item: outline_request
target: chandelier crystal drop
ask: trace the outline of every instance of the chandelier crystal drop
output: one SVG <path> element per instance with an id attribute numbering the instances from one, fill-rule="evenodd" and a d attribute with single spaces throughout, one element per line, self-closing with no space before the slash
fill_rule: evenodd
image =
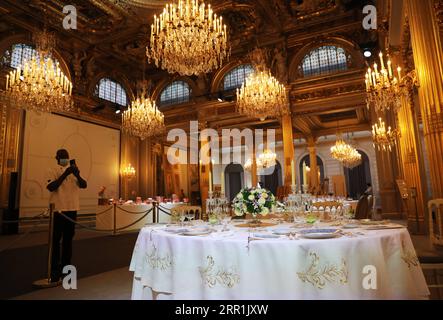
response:
<path id="1" fill-rule="evenodd" d="M 396 145 L 398 136 L 401 135 L 397 129 L 391 129 L 390 125 L 386 130 L 386 124 L 380 117 L 377 124 L 376 122 L 372 127 L 372 133 L 374 148 L 376 148 L 380 151 L 392 151 L 392 147 Z"/>
<path id="2" fill-rule="evenodd" d="M 276 164 L 276 160 L 277 156 L 276 153 L 268 149 L 265 149 L 257 158 L 256 162 L 258 167 L 267 168 L 274 166 Z"/>
<path id="3" fill-rule="evenodd" d="M 351 168 L 358 166 L 361 162 L 361 154 L 352 146 L 344 141 L 340 135 L 339 136 L 334 146 L 331 147 L 330 152 L 332 157 L 342 163 L 344 167 Z"/>
<path id="4" fill-rule="evenodd" d="M 130 135 L 138 137 L 142 140 L 150 137 L 162 135 L 165 129 L 163 113 L 159 111 L 154 101 L 148 98 L 140 97 L 130 103 L 132 104 L 122 113 L 122 131 Z"/>
<path id="5" fill-rule="evenodd" d="M 167 4 L 162 13 L 159 17 L 154 16 L 154 22 L 151 26 L 150 44 L 146 51 L 149 61 L 154 61 L 156 66 L 166 70 L 170 73 L 176 73 L 189 76 L 207 73 L 222 66 L 223 62 L 228 59 L 230 52 L 227 39 L 227 32 L 226 27 L 221 16 L 217 18 L 217 14 L 213 12 L 211 5 L 207 5 L 199 0 L 178 0 L 178 3 Z"/>
<path id="6" fill-rule="evenodd" d="M 377 63 L 374 63 L 373 68 L 368 68 L 365 78 L 367 97 L 367 107 L 373 106 L 377 112 L 382 112 L 389 110 L 397 111 L 401 105 L 401 96 L 407 97 L 408 93 L 408 81 L 407 77 L 402 77 L 401 67 L 397 67 L 397 77 L 394 73 L 392 63 L 389 58 L 386 65 L 381 51 L 379 55 L 381 65 L 380 66 L 380 71 Z"/>
<path id="7" fill-rule="evenodd" d="M 72 89 L 72 83 L 61 69 L 58 62 L 53 59 L 51 54 L 55 44 L 55 35 L 45 30 L 44 31 L 35 33 L 34 38 L 36 45 L 36 54 L 29 60 L 24 60 L 23 64 L 11 71 L 6 77 L 6 97 L 14 107 L 21 108 L 27 110 L 50 112 L 57 111 L 69 111 L 73 108 Z"/>

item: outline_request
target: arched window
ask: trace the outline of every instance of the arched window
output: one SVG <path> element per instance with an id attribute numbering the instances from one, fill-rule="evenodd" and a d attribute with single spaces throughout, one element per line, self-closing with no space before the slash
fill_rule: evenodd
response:
<path id="1" fill-rule="evenodd" d="M 35 49 L 32 46 L 24 44 L 14 44 L 12 47 L 12 52 L 10 56 L 10 67 L 15 68 L 19 67 L 24 65 L 24 61 L 30 61 L 32 57 L 36 55 L 37 53 Z"/>
<path id="2" fill-rule="evenodd" d="M 103 78 L 97 83 L 95 90 L 95 96 L 108 101 L 124 106 L 128 105 L 127 97 L 126 93 L 123 87 L 118 83 L 108 78 Z"/>
<path id="3" fill-rule="evenodd" d="M 184 81 L 175 81 L 170 84 L 164 88 L 160 96 L 160 101 L 159 105 L 164 106 L 189 102 L 191 92 L 188 83 Z"/>
<path id="4" fill-rule="evenodd" d="M 1 63 L 3 66 L 7 66 L 13 68 L 23 67 L 25 62 L 26 61 L 30 61 L 35 56 L 39 62 L 39 57 L 36 50 L 33 46 L 25 44 L 13 44 L 10 49 L 6 50 L 2 58 Z M 54 61 L 57 62 L 57 59 L 53 58 Z"/>
<path id="5" fill-rule="evenodd" d="M 237 67 L 236 67 L 227 73 L 224 78 L 224 82 L 223 86 L 224 90 L 230 90 L 238 88 L 240 88 L 243 83 L 247 77 L 248 76 L 255 70 L 252 66 L 253 65 L 245 64 Z"/>
<path id="6" fill-rule="evenodd" d="M 315 76 L 341 71 L 347 70 L 347 56 L 345 51 L 343 48 L 334 46 L 322 46 L 313 50 L 308 54 L 304 58 L 300 67 L 301 68 L 300 72 L 304 77 L 309 76 Z"/>

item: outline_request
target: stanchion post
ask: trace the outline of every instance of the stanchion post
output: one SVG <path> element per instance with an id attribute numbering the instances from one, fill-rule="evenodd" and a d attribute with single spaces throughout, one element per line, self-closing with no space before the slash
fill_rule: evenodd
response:
<path id="1" fill-rule="evenodd" d="M 154 220 L 152 220 L 154 224 L 158 221 L 156 221 L 158 209 L 157 206 L 158 206 L 158 202 L 154 201 L 152 202 L 153 206 L 152 213 L 153 213 L 153 217 L 152 219 Z"/>
<path id="2" fill-rule="evenodd" d="M 47 270 L 47 275 L 46 279 L 42 279 L 38 280 L 33 283 L 33 286 L 40 288 L 45 288 L 58 286 L 61 282 L 51 282 L 52 259 L 53 246 L 53 242 L 54 214 L 54 203 L 49 204 L 49 222 L 48 243 L 48 247 Z"/>
<path id="3" fill-rule="evenodd" d="M 116 235 L 116 216 L 117 216 L 116 212 L 117 208 L 117 204 L 115 202 L 113 205 L 113 235 Z"/>

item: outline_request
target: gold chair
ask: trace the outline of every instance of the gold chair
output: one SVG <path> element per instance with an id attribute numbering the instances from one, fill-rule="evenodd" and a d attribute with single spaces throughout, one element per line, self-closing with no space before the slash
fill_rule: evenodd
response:
<path id="1" fill-rule="evenodd" d="M 330 220 L 329 214 L 326 210 L 328 207 L 330 212 L 331 210 L 335 208 L 337 211 L 341 211 L 343 207 L 343 203 L 336 201 L 323 201 L 321 202 L 317 202 L 312 204 L 313 207 L 317 208 L 318 211 L 321 206 L 324 210 L 323 213 L 323 217 L 320 217 L 320 219 L 325 220 Z"/>
<path id="2" fill-rule="evenodd" d="M 431 242 L 436 245 L 443 246 L 443 199 L 435 199 L 428 202 L 429 222 L 429 226 Z"/>
<path id="3" fill-rule="evenodd" d="M 170 212 L 171 212 L 171 221 L 172 223 L 176 223 L 180 221 L 180 215 L 182 214 L 193 213 L 196 220 L 201 219 L 202 213 L 202 211 L 201 206 L 180 205 L 179 205 L 174 207 L 173 207 Z"/>

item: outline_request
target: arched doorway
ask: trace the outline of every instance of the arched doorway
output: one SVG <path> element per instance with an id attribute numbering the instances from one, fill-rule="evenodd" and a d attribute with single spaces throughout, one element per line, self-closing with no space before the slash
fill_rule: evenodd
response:
<path id="1" fill-rule="evenodd" d="M 259 176 L 259 180 L 261 184 L 262 187 L 267 189 L 270 190 L 275 196 L 277 193 L 277 188 L 282 185 L 283 185 L 282 180 L 282 171 L 281 164 L 276 159 L 276 163 L 272 172 L 272 173 L 265 175 L 261 175 Z"/>
<path id="2" fill-rule="evenodd" d="M 306 167 L 307 166 L 311 168 L 310 159 L 309 153 L 308 155 L 305 155 L 301 160 L 299 165 L 299 169 L 300 175 L 299 174 L 300 180 L 300 184 L 303 185 L 304 185 L 305 182 L 303 180 L 303 163 L 306 163 Z M 319 168 L 320 176 L 320 181 L 318 182 L 322 183 L 325 177 L 324 168 L 323 162 L 319 156 L 317 156 L 317 167 Z"/>
<path id="3" fill-rule="evenodd" d="M 239 164 L 230 163 L 232 164 L 227 165 L 225 169 L 225 188 L 226 195 L 231 201 L 239 192 L 244 184 L 244 171 L 242 166 Z"/>
<path id="4" fill-rule="evenodd" d="M 354 199 L 358 199 L 364 192 L 367 188 L 367 184 L 371 183 L 371 179 L 370 164 L 369 159 L 366 153 L 360 150 L 357 151 L 362 155 L 362 161 L 360 165 L 351 169 L 347 168 L 344 168 L 344 172 L 347 191 L 348 195 Z"/>

